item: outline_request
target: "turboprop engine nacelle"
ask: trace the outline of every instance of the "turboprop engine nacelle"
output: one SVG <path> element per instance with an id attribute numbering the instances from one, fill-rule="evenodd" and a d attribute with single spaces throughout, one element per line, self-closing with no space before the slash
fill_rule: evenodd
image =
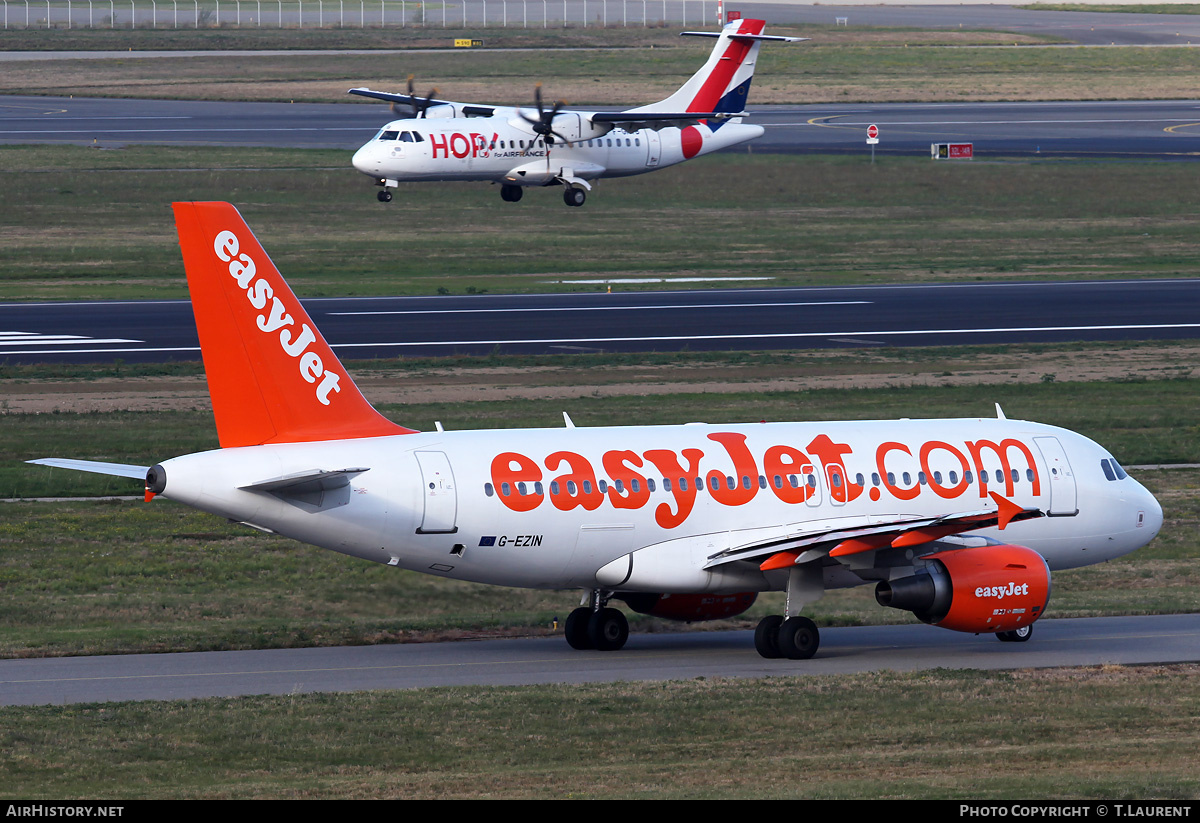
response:
<path id="1" fill-rule="evenodd" d="M 571 112 L 563 112 L 553 116 L 552 127 L 556 141 L 564 138 L 571 143 L 599 138 L 609 133 L 613 128 L 612 124 L 604 123 L 594 124 L 577 113 Z M 520 116 L 509 119 L 509 125 L 531 134 L 535 133 L 531 123 Z M 536 112 L 530 112 L 526 115 L 536 120 Z"/>
<path id="2" fill-rule="evenodd" d="M 1012 631 L 1030 625 L 1043 614 L 1050 592 L 1050 572 L 1044 559 L 1036 551 L 1016 545 L 994 545 L 941 552 L 925 557 L 926 570 L 908 577 L 879 582 L 876 589 L 876 600 L 882 605 L 910 611 L 923 622 L 952 630 L 972 633 Z"/>

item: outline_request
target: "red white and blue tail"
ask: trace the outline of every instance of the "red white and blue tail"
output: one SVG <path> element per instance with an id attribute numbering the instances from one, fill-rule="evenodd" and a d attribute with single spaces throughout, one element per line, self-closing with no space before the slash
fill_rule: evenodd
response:
<path id="1" fill-rule="evenodd" d="M 806 38 L 762 35 L 764 20 L 741 19 L 727 23 L 721 32 L 682 32 L 684 36 L 716 37 L 717 42 L 706 63 L 678 91 L 660 102 L 629 110 L 633 112 L 724 112 L 735 113 L 744 111 L 759 49 L 763 41 L 795 42 Z"/>

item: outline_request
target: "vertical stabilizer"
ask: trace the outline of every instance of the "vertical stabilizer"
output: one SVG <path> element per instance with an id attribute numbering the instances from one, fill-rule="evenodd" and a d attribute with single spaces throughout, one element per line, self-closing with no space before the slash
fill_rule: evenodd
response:
<path id="1" fill-rule="evenodd" d="M 657 103 L 629 110 L 633 112 L 740 112 L 744 108 L 759 49 L 763 40 L 793 41 L 800 38 L 772 37 L 761 35 L 765 24 L 762 20 L 743 19 L 728 22 L 719 34 L 703 32 L 683 32 L 688 35 L 717 37 L 717 41 L 706 63 L 673 95 Z"/>
<path id="2" fill-rule="evenodd" d="M 173 203 L 183 257 L 220 444 L 223 448 L 285 442 L 303 442 L 403 434 L 411 431 L 387 421 L 366 401 L 236 209 L 226 202 Z"/>

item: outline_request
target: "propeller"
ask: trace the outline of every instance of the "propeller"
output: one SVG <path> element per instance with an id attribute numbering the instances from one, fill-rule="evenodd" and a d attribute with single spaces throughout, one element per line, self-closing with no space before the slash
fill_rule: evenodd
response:
<path id="1" fill-rule="evenodd" d="M 529 124 L 535 133 L 542 136 L 548 146 L 553 145 L 555 136 L 564 143 L 570 142 L 567 138 L 553 130 L 553 122 L 562 107 L 566 105 L 566 101 L 559 100 L 547 111 L 544 105 L 541 92 L 540 82 L 535 88 L 535 100 L 539 116 L 535 119 L 527 115 L 522 111 L 518 112 L 523 120 Z"/>
<path id="2" fill-rule="evenodd" d="M 409 75 L 407 83 L 407 91 L 410 99 L 408 102 L 412 109 L 412 117 L 416 119 L 425 117 L 427 109 L 433 104 L 434 97 L 439 93 L 436 88 L 431 89 L 426 97 L 420 98 L 415 95 L 414 82 L 414 75 Z M 391 107 L 395 115 L 401 116 L 396 103 L 392 102 Z"/>

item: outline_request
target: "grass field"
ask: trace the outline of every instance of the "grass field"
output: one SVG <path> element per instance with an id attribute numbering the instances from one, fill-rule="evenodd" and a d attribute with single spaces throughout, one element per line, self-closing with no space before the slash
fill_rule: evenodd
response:
<path id="1" fill-rule="evenodd" d="M 605 287 L 557 284 L 560 280 L 602 276 L 768 276 L 771 286 L 1061 278 L 1068 279 L 1190 276 L 1200 268 L 1200 198 L 1185 165 L 1122 162 L 982 162 L 953 166 L 908 157 L 867 162 L 865 158 L 722 154 L 646 176 L 600 182 L 585 209 L 565 209 L 554 192 L 533 191 L 518 206 L 502 203 L 494 187 L 483 184 L 405 184 L 390 205 L 379 204 L 368 180 L 349 167 L 346 152 L 261 149 L 0 147 L 0 180 L 7 199 L 0 220 L 5 257 L 0 269 L 0 300 L 180 298 L 186 294 L 169 202 L 173 200 L 229 200 L 238 207 L 300 296 L 546 291 Z"/>
<path id="2" fill-rule="evenodd" d="M 729 681 L 703 678 L 685 682 L 546 686 L 534 688 L 451 688 L 365 693 L 0 709 L 0 797 L 30 800 L 165 798 L 690 799 L 1072 799 L 1108 801 L 1188 800 L 1200 794 L 1193 753 L 1200 740 L 1200 672 L 1196 667 L 1108 667 L 1010 672 L 938 671 Z"/>
<path id="3" fill-rule="evenodd" d="M 369 105 L 345 94 L 356 85 L 401 92 L 411 74 L 422 91 L 436 86 L 444 98 L 472 102 L 529 105 L 537 81 L 549 96 L 578 106 L 650 103 L 671 93 L 704 62 L 711 44 L 665 32 L 650 35 L 610 33 L 568 35 L 526 32 L 509 34 L 481 33 L 496 50 L 475 51 L 422 49 L 380 54 L 284 55 L 211 55 L 183 59 L 138 57 L 10 62 L 0 76 L 0 93 L 20 94 L 282 101 L 325 101 Z M 749 106 L 768 104 L 919 101 L 930 102 L 1192 98 L 1197 93 L 1190 80 L 1200 67 L 1200 50 L 1184 48 L 1042 48 L 1021 35 L 969 32 L 771 30 L 813 37 L 812 42 L 764 49 L 759 59 Z M 592 50 L 567 53 L 561 48 L 580 37 Z M 253 48 L 237 39 L 222 43 L 227 48 Z M 5 32 L 19 40 L 33 33 Z M 69 40 L 54 40 L 67 49 Z M 258 35 L 247 33 L 250 44 Z"/>

